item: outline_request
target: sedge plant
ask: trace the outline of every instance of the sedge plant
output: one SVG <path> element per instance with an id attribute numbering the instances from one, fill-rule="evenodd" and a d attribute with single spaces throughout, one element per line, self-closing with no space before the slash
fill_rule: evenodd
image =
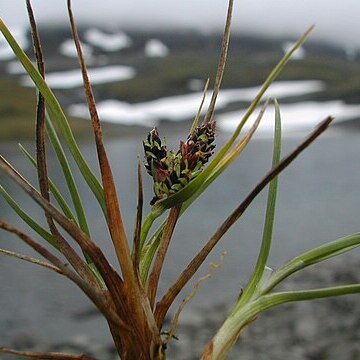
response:
<path id="1" fill-rule="evenodd" d="M 194 293 L 183 301 L 173 320 L 170 331 L 164 331 L 163 325 L 170 308 L 182 290 L 192 279 L 213 249 L 232 225 L 239 219 L 259 193 L 268 187 L 268 197 L 262 243 L 252 276 L 226 319 L 200 355 L 203 360 L 225 359 L 244 327 L 252 322 L 263 312 L 279 304 L 360 293 L 360 284 L 348 284 L 334 287 L 294 291 L 276 291 L 276 287 L 291 275 L 307 267 L 351 250 L 360 245 L 360 233 L 353 234 L 325 244 L 296 257 L 267 276 L 266 267 L 270 251 L 275 211 L 278 175 L 328 128 L 333 119 L 329 115 L 288 155 L 281 157 L 281 117 L 279 104 L 275 101 L 273 160 L 270 169 L 261 180 L 220 225 L 203 247 L 184 268 L 172 285 L 160 297 L 158 290 L 161 273 L 177 222 L 184 212 L 191 211 L 191 206 L 244 150 L 258 127 L 269 100 L 264 101 L 256 120 L 249 131 L 244 133 L 243 126 L 258 109 L 267 89 L 278 76 L 292 55 L 305 41 L 312 29 L 308 30 L 274 68 L 267 78 L 234 132 L 225 144 L 215 154 L 215 138 L 216 124 L 213 116 L 226 62 L 229 43 L 233 0 L 229 0 L 228 11 L 219 63 L 210 104 L 202 120 L 203 106 L 209 80 L 204 91 L 204 96 L 187 137 L 176 150 L 170 150 L 162 140 L 157 129 L 153 129 L 143 142 L 145 171 L 153 178 L 154 194 L 149 213 L 143 216 L 142 164 L 138 163 L 138 185 L 136 222 L 132 242 L 127 238 L 114 179 L 103 141 L 102 130 L 73 15 L 70 0 L 67 1 L 70 24 L 79 59 L 95 142 L 101 179 L 95 176 L 74 138 L 70 124 L 60 104 L 46 82 L 44 61 L 36 23 L 30 1 L 26 0 L 36 60 L 35 66 L 18 44 L 4 23 L 0 19 L 0 30 L 35 85 L 37 94 L 36 123 L 36 152 L 33 157 L 25 148 L 21 147 L 31 166 L 35 166 L 38 177 L 38 189 L 26 180 L 4 157 L 0 155 L 0 169 L 43 209 L 47 224 L 46 228 L 23 209 L 1 184 L 0 192 L 4 199 L 23 221 L 40 237 L 36 240 L 14 226 L 0 219 L 0 228 L 15 235 L 43 257 L 45 261 L 0 248 L 1 253 L 35 264 L 64 276 L 77 285 L 95 305 L 107 321 L 119 357 L 124 360 L 154 360 L 165 359 L 167 345 L 174 338 L 181 311 Z M 114 248 L 121 272 L 111 265 L 89 230 L 86 212 L 69 164 L 68 156 L 72 157 L 85 182 L 97 201 Z M 46 147 L 48 143 L 54 150 L 70 194 L 71 204 L 56 186 L 56 179 L 50 180 L 47 168 Z M 93 359 L 85 354 L 76 355 L 57 353 L 23 352 L 1 346 L 0 351 L 27 358 L 44 359 Z M 166 215 L 166 220 L 155 229 L 155 220 Z M 203 278 L 195 283 L 194 292 L 200 284 Z M 51 246 L 44 247 L 42 241 Z M 77 251 L 79 245 L 82 255 Z"/>

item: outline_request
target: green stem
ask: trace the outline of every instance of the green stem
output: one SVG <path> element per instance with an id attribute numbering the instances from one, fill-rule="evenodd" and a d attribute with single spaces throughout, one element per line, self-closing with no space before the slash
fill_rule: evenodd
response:
<path id="1" fill-rule="evenodd" d="M 150 230 L 155 220 L 159 217 L 164 213 L 166 209 L 159 204 L 155 204 L 152 208 L 150 212 L 147 216 L 144 221 L 141 229 L 140 242 L 140 250 L 141 252 L 144 246 L 145 246 L 147 237 Z"/>
<path id="2" fill-rule="evenodd" d="M 156 252 L 160 243 L 161 235 L 164 228 L 166 222 L 164 221 L 151 238 L 146 246 L 144 246 L 143 251 L 141 255 L 141 259 L 139 268 L 141 281 L 144 286 L 146 284 L 150 268 L 152 262 Z"/>

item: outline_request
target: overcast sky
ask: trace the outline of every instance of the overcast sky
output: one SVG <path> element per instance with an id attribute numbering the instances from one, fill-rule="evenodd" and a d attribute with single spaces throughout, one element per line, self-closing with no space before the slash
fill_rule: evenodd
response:
<path id="1" fill-rule="evenodd" d="M 360 0 L 239 0 L 235 0 L 233 27 L 234 31 L 240 31 L 244 33 L 248 31 L 270 34 L 290 34 L 298 37 L 312 24 L 316 24 L 316 30 L 313 36 L 342 44 L 347 47 L 360 48 Z M 205 31 L 222 29 L 228 0 L 73 0 L 73 10 L 78 21 L 111 23 L 126 27 L 131 26 L 180 26 L 189 28 L 196 27 Z M 32 0 L 33 5 L 38 21 L 52 23 L 66 21 L 66 0 Z M 0 0 L 0 15 L 7 24 L 13 26 L 26 23 L 25 0 Z"/>

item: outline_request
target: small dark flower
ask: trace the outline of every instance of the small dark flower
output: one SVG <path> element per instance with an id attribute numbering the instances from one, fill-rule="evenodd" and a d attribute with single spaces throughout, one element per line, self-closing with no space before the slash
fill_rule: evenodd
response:
<path id="1" fill-rule="evenodd" d="M 215 146 L 213 143 L 215 139 L 215 121 L 211 121 L 203 124 L 195 128 L 194 133 L 190 134 L 182 150 L 182 146 L 180 151 L 182 151 L 184 157 L 188 158 L 188 161 L 192 164 L 199 161 L 203 164 L 205 164 L 213 153 Z"/>
<path id="2" fill-rule="evenodd" d="M 205 163 L 207 163 L 215 147 L 213 143 L 215 138 L 215 122 L 213 121 L 197 126 L 194 131 L 190 134 L 185 142 L 181 140 L 179 149 L 177 153 L 167 149 L 166 145 L 163 144 L 159 136 L 157 129 L 155 128 L 148 134 L 147 138 L 143 143 L 145 155 L 145 167 L 154 180 L 154 189 L 155 195 L 151 202 L 152 205 L 159 200 L 167 197 L 179 191 L 184 187 L 201 172 Z"/>
<path id="3" fill-rule="evenodd" d="M 167 155 L 168 151 L 166 145 L 163 145 L 159 136 L 158 132 L 156 128 L 150 131 L 145 141 L 143 141 L 143 146 L 145 154 L 145 167 L 150 175 L 153 176 L 152 170 L 153 168 L 153 162 L 161 162 Z"/>

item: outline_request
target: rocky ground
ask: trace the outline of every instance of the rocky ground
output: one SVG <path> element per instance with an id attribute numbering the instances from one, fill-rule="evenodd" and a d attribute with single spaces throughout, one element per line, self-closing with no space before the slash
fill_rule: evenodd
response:
<path id="1" fill-rule="evenodd" d="M 358 295 L 344 297 L 286 305 L 270 310 L 262 315 L 244 331 L 238 343 L 229 357 L 232 360 L 238 359 L 245 360 L 281 360 L 285 359 L 300 360 L 360 360 L 360 301 Z M 359 282 L 359 270 L 360 258 L 353 257 L 339 258 L 328 263 L 316 267 L 296 276 L 284 286 L 284 290 L 299 289 L 304 289 Z M 204 309 L 199 315 L 201 325 L 193 324 L 189 318 L 182 327 L 179 336 L 182 341 L 175 343 L 174 359 L 198 359 L 197 355 L 184 355 L 191 353 L 199 354 L 203 345 L 213 334 L 213 330 L 219 322 L 219 314 L 223 313 L 223 307 L 219 306 L 213 312 Z"/>
<path id="2" fill-rule="evenodd" d="M 300 360 L 360 360 L 360 303 L 358 294 L 343 297 L 317 301 L 286 305 L 273 309 L 262 315 L 250 326 L 246 329 L 229 357 L 230 360 L 281 360 L 285 359 Z M 198 309 L 184 314 L 177 334 L 179 341 L 175 340 L 169 345 L 168 358 L 176 360 L 196 360 L 207 341 L 213 336 L 214 332 L 224 319 L 228 306 L 219 304 L 209 309 Z M 360 259 L 356 250 L 351 256 L 344 256 L 308 270 L 287 281 L 283 289 L 306 289 L 333 285 L 360 282 L 359 273 Z M 85 352 L 94 356 L 100 360 L 113 360 L 118 359 L 114 349 L 110 342 L 106 344 L 101 344 L 85 336 L 78 336 L 69 342 L 46 347 L 38 345 L 35 340 L 29 335 L 16 338 L 11 346 L 28 350 L 41 348 L 42 350 L 75 353 Z M 11 359 L 5 356 L 0 359 Z"/>

